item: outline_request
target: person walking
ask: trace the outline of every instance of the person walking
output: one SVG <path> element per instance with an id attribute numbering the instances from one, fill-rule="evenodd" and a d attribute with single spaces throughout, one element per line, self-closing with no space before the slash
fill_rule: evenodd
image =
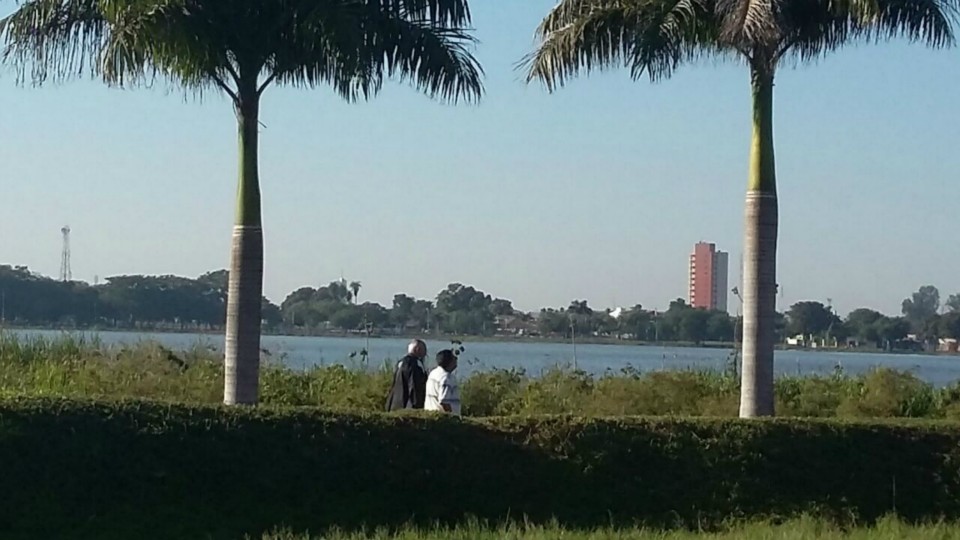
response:
<path id="1" fill-rule="evenodd" d="M 430 372 L 426 385 L 426 397 L 424 409 L 432 411 L 440 411 L 461 417 L 461 407 L 458 381 L 453 373 L 458 364 L 458 359 L 451 349 L 440 350 L 436 357 L 438 366 Z"/>
<path id="2" fill-rule="evenodd" d="M 425 388 L 427 376 L 423 361 L 427 354 L 427 348 L 424 341 L 416 339 L 409 343 L 407 353 L 398 363 L 394 375 L 392 386 L 387 398 L 385 407 L 386 411 L 390 411 L 406 409 L 424 409 Z"/>

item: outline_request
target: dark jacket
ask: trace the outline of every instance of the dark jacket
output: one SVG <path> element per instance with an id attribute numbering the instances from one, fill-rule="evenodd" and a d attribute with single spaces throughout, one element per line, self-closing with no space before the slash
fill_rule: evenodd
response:
<path id="1" fill-rule="evenodd" d="M 423 409 L 424 405 L 427 375 L 420 361 L 415 357 L 408 355 L 400 360 L 395 371 L 393 383 L 390 392 L 386 398 L 386 411 L 400 410 L 406 408 Z"/>

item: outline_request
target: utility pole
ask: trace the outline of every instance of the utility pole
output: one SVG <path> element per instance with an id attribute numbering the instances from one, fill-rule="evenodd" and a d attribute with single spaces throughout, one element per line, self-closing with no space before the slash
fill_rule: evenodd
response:
<path id="1" fill-rule="evenodd" d="M 570 320 L 571 338 L 572 342 L 573 354 L 573 362 L 574 370 L 578 370 L 577 354 L 576 350 L 575 329 L 575 322 L 573 317 L 571 314 Z"/>
<path id="2" fill-rule="evenodd" d="M 60 281 L 67 282 L 72 280 L 71 260 L 70 239 L 70 234 L 71 230 L 69 226 L 65 226 L 61 228 L 62 238 L 61 269 L 60 267 Z"/>
<path id="3" fill-rule="evenodd" d="M 738 328 L 742 331 L 742 318 L 743 300 L 738 287 L 734 286 L 731 290 L 740 302 L 740 306 L 737 311 L 737 316 L 734 328 L 734 347 L 732 363 L 733 361 L 733 367 L 737 368 L 737 373 L 740 374 L 740 367 L 741 341 L 743 340 L 738 340 L 737 335 Z"/>
<path id="4" fill-rule="evenodd" d="M 823 346 L 832 347 L 831 343 L 833 327 L 833 320 L 832 316 L 826 333 L 826 342 Z M 827 298 L 827 309 L 830 314 L 833 315 L 832 306 L 832 298 Z"/>
<path id="5" fill-rule="evenodd" d="M 364 347 L 365 355 L 365 363 L 369 362 L 369 353 L 370 355 L 369 341 L 370 331 L 372 324 L 366 320 L 367 318 L 365 313 L 363 319 L 363 324 L 365 332 L 365 349 Z"/>

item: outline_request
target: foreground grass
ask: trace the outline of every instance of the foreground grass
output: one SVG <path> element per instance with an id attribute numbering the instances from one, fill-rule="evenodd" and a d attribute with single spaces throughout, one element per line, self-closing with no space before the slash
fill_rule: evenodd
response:
<path id="1" fill-rule="evenodd" d="M 393 532 L 385 530 L 352 532 L 334 531 L 319 535 L 302 534 L 289 531 L 280 531 L 261 536 L 263 540 L 547 540 L 561 539 L 576 540 L 828 540 L 945 540 L 960 539 L 960 524 L 945 523 L 921 525 L 908 525 L 894 518 L 887 518 L 870 527 L 840 527 L 829 522 L 808 518 L 801 518 L 781 524 L 753 524 L 737 526 L 721 532 L 663 531 L 648 529 L 603 529 L 587 531 L 565 529 L 558 526 L 528 526 L 488 527 L 473 525 L 456 528 L 439 528 L 428 530 L 412 528 Z"/>
<path id="2" fill-rule="evenodd" d="M 201 346 L 185 351 L 171 351 L 149 341 L 129 346 L 106 346 L 98 341 L 64 335 L 57 339 L 23 339 L 0 332 L 0 397 L 56 397 L 109 399 L 141 398 L 195 404 L 214 404 L 222 401 L 222 361 L 216 352 Z M 739 399 L 739 381 L 735 374 L 704 372 L 623 372 L 594 377 L 578 371 L 555 369 L 535 378 L 519 370 L 496 370 L 474 374 L 461 382 L 465 415 L 474 416 L 529 414 L 573 414 L 585 416 L 661 415 L 736 417 Z M 777 411 L 782 416 L 868 418 L 906 417 L 960 419 L 960 385 L 937 390 L 908 373 L 881 369 L 855 378 L 839 373 L 829 377 L 784 377 L 777 380 Z M 265 357 L 261 373 L 261 403 L 285 406 L 314 406 L 337 410 L 380 411 L 393 374 L 388 368 L 369 369 L 359 364 L 353 368 L 335 365 L 301 371 L 284 368 L 282 360 Z"/>

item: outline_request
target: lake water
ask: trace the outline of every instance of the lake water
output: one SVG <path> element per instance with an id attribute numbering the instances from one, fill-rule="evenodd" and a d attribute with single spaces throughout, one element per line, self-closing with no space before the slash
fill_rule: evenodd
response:
<path id="1" fill-rule="evenodd" d="M 944 386 L 960 379 L 960 357 L 946 356 L 815 351 L 777 351 L 775 355 L 775 370 L 778 374 L 829 375 L 839 363 L 846 373 L 858 374 L 880 366 L 911 372 L 923 380 L 938 386 Z M 576 344 L 576 364 L 578 368 L 595 375 L 631 368 L 641 371 L 694 369 L 719 371 L 724 369 L 731 349 L 722 349 L 628 345 L 602 345 Z M 474 342 L 465 341 L 458 372 L 465 376 L 473 372 L 499 368 L 521 368 L 533 376 L 556 366 L 573 366 L 574 350 L 570 343 L 490 341 Z M 262 336 L 262 347 L 268 351 L 270 358 L 296 369 L 336 363 L 360 367 L 359 354 L 366 344 L 363 337 L 326 337 Z M 155 341 L 172 350 L 183 350 L 198 346 L 222 350 L 223 336 L 200 334 L 115 332 L 86 332 L 87 336 L 97 336 L 105 345 L 132 344 L 147 340 Z M 379 367 L 385 360 L 395 360 L 405 354 L 408 339 L 386 338 L 371 338 L 369 342 L 370 366 Z M 17 335 L 53 337 L 61 335 L 58 331 L 32 330 L 13 330 Z M 440 349 L 450 347 L 450 341 L 426 340 L 431 356 Z"/>

